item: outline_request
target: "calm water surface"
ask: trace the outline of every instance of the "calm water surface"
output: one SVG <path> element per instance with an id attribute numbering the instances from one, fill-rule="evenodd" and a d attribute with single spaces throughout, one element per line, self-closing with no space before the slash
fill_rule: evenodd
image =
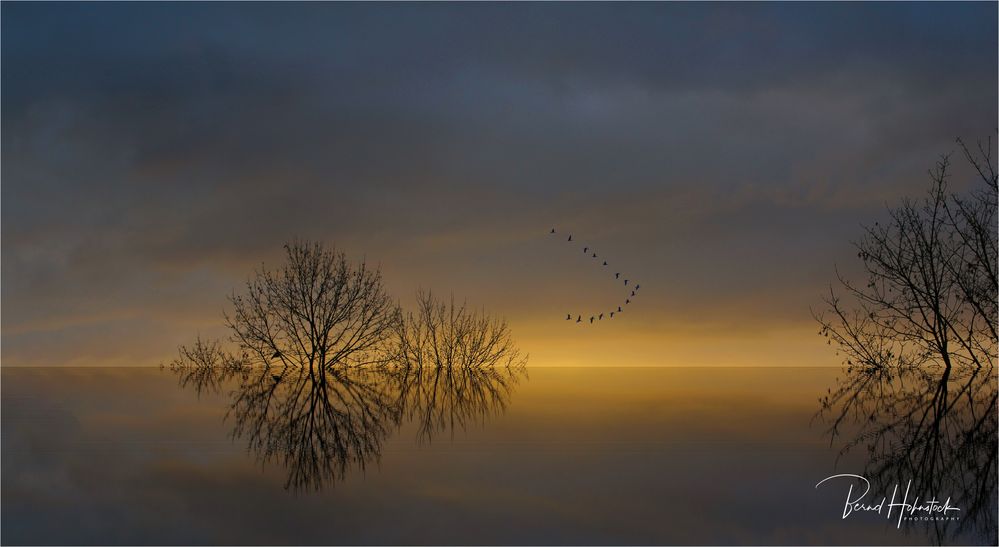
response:
<path id="1" fill-rule="evenodd" d="M 2 369 L 2 541 L 6 544 L 84 543 L 90 544 L 802 544 L 995 543 L 995 418 L 985 425 L 973 415 L 987 449 L 960 443 L 964 459 L 970 449 L 977 467 L 961 477 L 971 484 L 939 483 L 937 495 L 962 508 L 965 527 L 898 523 L 870 512 L 841 518 L 850 481 L 841 479 L 816 488 L 816 482 L 836 473 L 868 474 L 885 456 L 863 442 L 841 455 L 844 443 L 864 436 L 869 425 L 843 421 L 838 438 L 829 439 L 830 413 L 819 417 L 820 399 L 843 385 L 838 369 L 792 368 L 725 369 L 530 368 L 527 375 L 422 377 L 391 385 L 377 374 L 323 379 L 252 373 L 250 377 L 204 377 L 156 369 Z M 986 388 L 986 411 L 995 414 L 994 381 Z M 976 495 L 984 501 L 985 512 L 970 516 Z M 919 466 L 892 469 L 919 473 Z"/>

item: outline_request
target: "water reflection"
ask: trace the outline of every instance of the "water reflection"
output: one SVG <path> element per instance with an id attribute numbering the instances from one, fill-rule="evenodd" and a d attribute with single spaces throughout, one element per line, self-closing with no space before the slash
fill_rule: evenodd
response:
<path id="1" fill-rule="evenodd" d="M 821 401 L 820 415 L 829 426 L 828 432 L 833 442 L 841 443 L 841 455 L 858 450 L 866 451 L 868 463 L 862 474 L 871 481 L 872 491 L 890 495 L 896 483 L 902 490 L 911 479 L 913 495 L 938 497 L 941 502 L 949 496 L 960 509 L 958 520 L 929 520 L 903 523 L 902 529 L 923 531 L 936 545 L 968 534 L 994 545 L 997 540 L 997 384 L 993 368 L 931 369 L 918 367 L 899 369 L 853 367 Z"/>
<path id="2" fill-rule="evenodd" d="M 460 305 L 440 301 L 428 293 L 420 293 L 418 311 L 399 320 L 378 364 L 363 366 L 335 366 L 317 367 L 293 361 L 293 352 L 285 352 L 278 365 L 260 364 L 260 360 L 227 352 L 219 342 L 198 339 L 191 347 L 181 347 L 179 356 L 168 368 L 178 376 L 180 385 L 202 394 L 225 394 L 229 405 L 225 420 L 232 425 L 231 437 L 245 441 L 250 451 L 263 463 L 276 463 L 287 469 L 287 490 L 319 490 L 342 480 L 351 470 L 364 470 L 366 466 L 379 460 L 385 440 L 409 421 L 416 423 L 418 443 L 429 443 L 438 433 L 454 433 L 504 410 L 516 384 L 526 376 L 526 361 L 513 344 L 506 323 Z"/>
<path id="3" fill-rule="evenodd" d="M 484 423 L 490 416 L 504 411 L 515 386 L 527 374 L 524 367 L 432 367 L 405 371 L 400 384 L 401 390 L 399 400 L 406 419 L 413 421 L 417 426 L 417 442 L 429 443 L 436 433 L 447 432 L 453 437 L 455 432 L 472 423 Z"/>
<path id="4" fill-rule="evenodd" d="M 243 383 L 266 390 L 282 369 L 216 369 L 163 374 L 148 369 L 23 369 L 4 367 L 2 372 L 3 544 L 144 544 L 151 538 L 162 544 L 274 545 L 521 544 L 615 545 L 826 544 L 857 545 L 922 544 L 921 536 L 906 536 L 880 519 L 840 519 L 834 506 L 845 492 L 812 488 L 818 479 L 829 475 L 830 449 L 808 424 L 815 409 L 815 394 L 834 382 L 835 370 L 802 368 L 531 368 L 531 381 L 503 385 L 478 379 L 476 372 L 408 368 L 409 377 L 387 375 L 389 399 L 402 400 L 402 428 L 391 427 L 381 443 L 378 469 L 368 460 L 367 478 L 351 462 L 347 480 L 290 496 L 281 488 L 291 475 L 278 451 L 264 467 L 248 449 L 246 434 L 230 443 L 236 416 L 232 407 Z M 467 401 L 493 397 L 483 386 L 496 390 L 507 411 Z M 433 446 L 416 446 L 420 421 L 431 424 Z M 291 369 L 277 389 L 276 398 L 285 398 L 298 377 Z M 261 434 L 287 438 L 291 428 L 281 432 L 265 424 Z M 338 379 L 335 373 L 327 377 L 327 394 Z M 434 424 L 457 424 L 450 432 Z M 409 385 L 407 399 L 398 388 Z M 303 382 L 307 393 L 317 386 Z M 286 449 L 275 439 L 274 450 Z"/>

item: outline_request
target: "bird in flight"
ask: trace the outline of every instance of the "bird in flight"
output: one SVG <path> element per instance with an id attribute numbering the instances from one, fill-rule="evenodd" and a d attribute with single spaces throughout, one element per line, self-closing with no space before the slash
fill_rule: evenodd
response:
<path id="1" fill-rule="evenodd" d="M 631 291 L 631 295 L 632 297 L 635 296 L 635 291 L 633 291 L 635 290 Z"/>
<path id="2" fill-rule="evenodd" d="M 622 308 L 619 306 L 618 305 L 617 312 L 622 312 Z"/>
<path id="3" fill-rule="evenodd" d="M 605 260 L 603 263 L 603 266 L 608 266 L 608 264 Z"/>
<path id="4" fill-rule="evenodd" d="M 578 316 L 576 322 L 576 323 L 580 323 L 581 321 L 581 316 Z"/>
<path id="5" fill-rule="evenodd" d="M 616 312 L 611 311 L 613 312 L 610 312 L 610 318 L 613 318 L 615 313 Z"/>
<path id="6" fill-rule="evenodd" d="M 571 242 L 572 240 L 572 235 L 570 234 L 567 241 Z"/>
<path id="7" fill-rule="evenodd" d="M 571 314 L 567 314 L 567 316 L 566 320 L 571 320 Z"/>
<path id="8" fill-rule="evenodd" d="M 629 304 L 630 302 L 630 300 L 628 299 L 626 299 L 625 304 Z"/>
<path id="9" fill-rule="evenodd" d="M 584 247 L 583 252 L 586 253 L 587 253 L 589 248 L 588 247 Z"/>
<path id="10" fill-rule="evenodd" d="M 592 315 L 590 318 L 590 323 L 592 324 L 595 318 Z"/>
<path id="11" fill-rule="evenodd" d="M 629 280 L 627 279 L 624 280 L 624 285 L 627 286 Z"/>
<path id="12" fill-rule="evenodd" d="M 556 232 L 555 228 L 553 227 L 550 232 L 551 234 L 555 234 Z"/>
<path id="13" fill-rule="evenodd" d="M 602 313 L 600 313 L 598 317 L 598 320 L 602 320 L 604 314 Z"/>
<path id="14" fill-rule="evenodd" d="M 640 287 L 640 285 L 636 284 L 635 286 L 635 290 L 638 290 Z"/>
<path id="15" fill-rule="evenodd" d="M 620 273 L 615 273 L 615 279 L 618 279 L 620 275 Z"/>
<path id="16" fill-rule="evenodd" d="M 595 253 L 593 253 L 592 256 L 592 258 L 597 258 L 597 254 Z"/>

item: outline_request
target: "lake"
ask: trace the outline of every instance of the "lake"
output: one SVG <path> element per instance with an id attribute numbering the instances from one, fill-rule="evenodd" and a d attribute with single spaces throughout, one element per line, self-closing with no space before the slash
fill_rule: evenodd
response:
<path id="1" fill-rule="evenodd" d="M 974 391 L 955 394 L 980 404 L 975 409 L 950 411 L 927 454 L 953 447 L 964 471 L 910 465 L 921 445 L 885 453 L 869 443 L 871 424 L 885 417 L 842 421 L 838 437 L 829 438 L 834 415 L 819 413 L 825 397 L 846 385 L 843 370 L 827 368 L 532 368 L 503 374 L 432 374 L 400 381 L 369 373 L 321 378 L 267 371 L 217 376 L 148 368 L 2 368 L 2 541 L 6 544 L 890 544 L 995 543 L 995 380 L 991 377 Z M 952 497 L 946 520 L 897 522 L 898 513 L 857 510 L 842 518 L 853 477 L 820 480 L 838 474 L 884 473 L 886 454 L 891 472 L 921 484 L 921 470 L 939 478 L 923 496 Z M 961 421 L 971 423 L 979 444 L 940 442 Z M 870 477 L 872 504 L 891 494 L 891 483 Z M 842 454 L 846 442 L 863 441 Z"/>

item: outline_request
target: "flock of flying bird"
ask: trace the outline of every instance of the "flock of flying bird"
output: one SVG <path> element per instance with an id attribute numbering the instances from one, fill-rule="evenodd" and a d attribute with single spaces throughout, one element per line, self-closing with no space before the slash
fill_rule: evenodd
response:
<path id="1" fill-rule="evenodd" d="M 630 290 L 630 295 L 625 298 L 623 306 L 630 304 L 632 297 L 633 299 L 636 295 L 641 286 L 635 283 Z M 583 246 L 583 254 L 591 254 L 591 259 L 598 259 L 597 253 L 588 246 Z M 589 317 L 589 323 L 591 324 L 604 318 L 605 313 L 601 313 Z M 609 319 L 614 317 L 616 312 L 618 315 L 624 311 L 622 306 L 617 306 L 616 311 L 609 311 Z M 621 280 L 621 272 L 614 272 L 614 280 Z M 577 315 L 575 323 L 583 323 L 583 315 Z M 623 286 L 628 287 L 630 279 L 623 278 Z M 602 267 L 609 267 L 608 261 L 602 260 Z M 550 232 L 550 235 L 557 235 L 556 229 L 553 227 Z M 573 242 L 572 234 L 570 233 L 567 240 L 569 243 Z M 567 321 L 572 321 L 572 315 L 571 313 L 566 316 Z"/>

